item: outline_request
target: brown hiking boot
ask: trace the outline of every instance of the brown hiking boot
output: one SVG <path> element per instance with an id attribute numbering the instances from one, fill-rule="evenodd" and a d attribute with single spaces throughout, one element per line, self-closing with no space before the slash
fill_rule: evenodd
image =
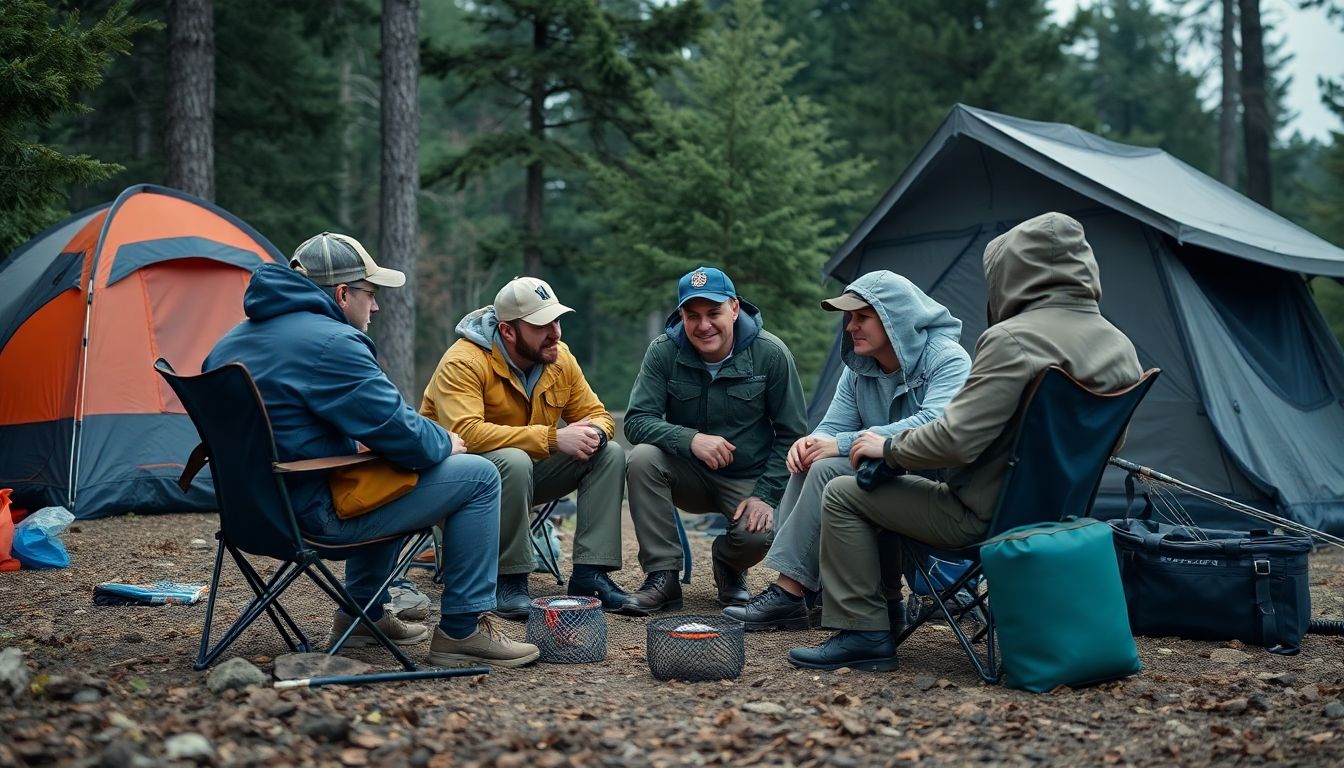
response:
<path id="1" fill-rule="evenodd" d="M 385 610 L 383 616 L 374 623 L 394 644 L 400 646 L 416 644 L 429 636 L 429 628 L 423 624 L 402 622 L 392 611 Z M 378 641 L 366 625 L 357 626 L 342 648 L 354 648 L 374 646 L 378 645 Z M 328 647 L 334 644 L 355 619 L 338 610 L 334 616 L 332 629 L 328 639 Z"/>
<path id="2" fill-rule="evenodd" d="M 503 634 L 495 625 L 488 614 L 480 616 L 477 631 L 461 640 L 451 638 L 440 628 L 435 629 L 428 660 L 431 665 L 442 667 L 463 667 L 484 664 L 505 668 L 521 667 L 537 660 L 541 654 L 538 647 L 528 643 L 514 641 Z"/>

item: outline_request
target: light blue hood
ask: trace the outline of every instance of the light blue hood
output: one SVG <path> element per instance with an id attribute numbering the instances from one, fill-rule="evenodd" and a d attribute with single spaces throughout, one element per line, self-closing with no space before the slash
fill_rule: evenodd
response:
<path id="1" fill-rule="evenodd" d="M 906 374 L 902 379 L 908 383 L 919 370 L 930 336 L 940 336 L 959 342 L 962 323 L 948 309 L 924 293 L 907 278 L 887 270 L 877 270 L 863 275 L 846 287 L 846 292 L 857 294 L 875 310 L 894 346 L 901 369 Z M 854 354 L 852 339 L 845 333 L 842 343 L 842 361 L 858 375 L 877 376 L 882 375 L 875 359 Z"/>
<path id="2" fill-rule="evenodd" d="M 857 433 L 870 430 L 886 437 L 936 419 L 965 382 L 970 370 L 970 357 L 959 343 L 962 324 L 946 308 L 928 296 L 906 278 L 884 269 L 862 275 L 845 289 L 857 295 L 874 308 L 895 349 L 900 368 L 894 375 L 883 375 L 875 359 L 855 354 L 849 334 L 842 335 L 842 359 L 845 365 L 828 411 L 812 434 L 834 436 L 841 455 L 846 455 Z"/>
<path id="3" fill-rule="evenodd" d="M 493 347 L 499 322 L 493 305 L 488 305 L 469 313 L 461 319 L 455 328 L 457 334 L 481 347 L 489 353 Z"/>

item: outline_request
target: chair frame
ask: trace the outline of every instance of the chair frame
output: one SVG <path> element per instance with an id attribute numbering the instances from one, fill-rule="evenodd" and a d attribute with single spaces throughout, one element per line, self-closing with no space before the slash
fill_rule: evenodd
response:
<path id="1" fill-rule="evenodd" d="M 1005 521 L 1003 512 L 1021 461 L 1022 426 L 1026 423 L 1039 390 L 1049 375 L 1062 376 L 1077 389 L 1098 398 L 1115 399 L 1132 398 L 1117 431 L 1117 438 L 1106 456 L 1115 455 L 1133 414 L 1160 374 L 1160 369 L 1154 368 L 1145 371 L 1137 382 L 1121 390 L 1107 393 L 1095 392 L 1079 382 L 1058 366 L 1049 366 L 1035 377 L 1024 393 L 1018 409 L 1018 421 L 1008 464 L 990 525 L 981 542 L 956 550 L 941 550 L 901 536 L 899 541 L 904 561 L 915 566 L 930 586 L 937 612 L 947 623 L 978 676 L 986 683 L 995 684 L 1001 680 L 1002 668 L 996 645 L 996 627 L 987 585 L 981 588 L 983 573 L 979 552 L 981 543 L 1011 528 L 1030 523 L 1057 521 L 1070 514 L 1090 515 L 1107 462 L 1104 458 L 1092 473 L 1090 491 L 1083 509 L 1062 511 L 1058 514 L 1027 521 Z M 924 556 L 930 553 L 944 559 L 973 561 L 959 578 L 940 590 Z M 893 639 L 897 647 L 935 615 L 934 608 L 927 608 Z M 974 636 L 968 636 L 959 621 L 977 608 L 982 611 L 984 623 Z M 964 604 L 957 600 L 957 593 L 964 589 L 972 594 L 973 600 Z M 973 645 L 983 639 L 986 647 L 982 658 Z"/>
<path id="2" fill-rule="evenodd" d="M 210 466 L 221 517 L 229 514 L 220 491 L 222 484 L 208 436 L 211 430 L 187 404 L 194 398 L 186 396 L 194 381 L 230 368 L 240 371 L 264 425 L 271 461 L 270 471 L 284 518 L 283 527 L 297 545 L 295 553 L 288 556 L 262 555 L 282 562 L 269 578 L 264 580 L 244 555 L 245 548 L 227 538 L 223 523 L 215 535 L 218 543 L 200 645 L 194 664 L 196 671 L 209 667 L 264 612 L 292 652 L 309 652 L 313 645 L 278 599 L 300 575 L 307 575 L 343 612 L 355 619 L 327 651 L 328 656 L 338 653 L 358 626 L 362 623 L 407 672 L 418 668 L 366 613 L 433 533 L 429 528 L 349 544 L 329 545 L 304 538 L 295 517 L 284 478 L 291 474 L 327 470 L 364 463 L 377 457 L 370 453 L 284 462 L 278 461 L 269 415 L 256 384 L 244 364 L 231 363 L 196 376 L 178 375 L 167 361 L 160 357 L 153 366 L 179 397 L 202 440 L 189 457 L 178 483 L 185 493 L 202 466 Z M 370 544 L 409 538 L 411 543 L 368 604 L 360 605 L 325 563 L 326 559 L 342 559 L 355 549 Z M 210 639 L 225 551 L 229 553 L 254 595 L 230 628 L 211 648 Z M 437 670 L 434 676 L 451 677 L 489 673 L 488 666 Z"/>

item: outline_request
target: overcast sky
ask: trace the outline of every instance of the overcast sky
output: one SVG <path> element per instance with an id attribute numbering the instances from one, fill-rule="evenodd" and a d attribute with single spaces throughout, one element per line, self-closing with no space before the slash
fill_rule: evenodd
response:
<path id="1" fill-rule="evenodd" d="M 1289 127 L 1322 141 L 1329 141 L 1329 131 L 1344 131 L 1344 124 L 1321 104 L 1317 77 L 1323 75 L 1337 79 L 1344 78 L 1344 33 L 1337 22 L 1330 22 L 1321 9 L 1298 10 L 1295 0 L 1262 0 L 1261 9 L 1266 20 L 1275 23 L 1275 35 L 1286 39 L 1285 51 L 1295 55 L 1288 68 L 1293 77 L 1288 99 L 1288 107 L 1299 114 Z M 1071 17 L 1076 7 L 1093 5 L 1092 0 L 1047 0 L 1060 21 Z M 1208 81 L 1210 90 L 1205 94 L 1212 101 L 1217 83 L 1216 71 Z M 1164 8 L 1168 5 L 1164 0 L 1154 0 L 1154 7 Z"/>

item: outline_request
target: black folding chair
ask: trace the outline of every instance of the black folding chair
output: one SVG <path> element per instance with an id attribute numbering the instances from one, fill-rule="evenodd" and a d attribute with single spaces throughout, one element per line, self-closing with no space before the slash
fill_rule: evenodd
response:
<path id="1" fill-rule="evenodd" d="M 178 376 L 162 357 L 154 367 L 178 396 L 203 441 L 193 451 L 178 483 L 185 491 L 200 468 L 209 463 L 220 514 L 217 551 L 199 652 L 194 665 L 198 671 L 210 665 L 264 612 L 293 652 L 311 651 L 312 645 L 278 598 L 302 574 L 306 574 L 344 613 L 357 618 L 326 652 L 335 655 L 360 623 L 410 672 L 417 668 L 366 614 L 405 563 L 398 562 L 368 605 L 359 606 L 323 560 L 344 560 L 366 545 L 411 536 L 413 553 L 431 536 L 430 529 L 403 532 L 384 538 L 337 546 L 305 540 L 297 524 L 284 480 L 286 474 L 328 470 L 372 460 L 371 454 L 279 462 L 270 421 L 258 389 L 244 365 L 235 362 L 195 376 Z M 229 552 L 255 596 L 212 649 L 209 643 L 224 554 Z M 281 565 L 265 581 L 243 554 L 277 559 Z M 489 673 L 487 667 L 441 670 L 443 677 Z"/>
<path id="2" fill-rule="evenodd" d="M 1113 393 L 1100 393 L 1090 390 L 1055 365 L 1039 374 L 1024 394 L 1018 410 L 1019 419 L 999 499 L 985 540 L 1015 527 L 1090 514 L 1103 473 L 1134 412 L 1161 372 L 1156 368 L 1146 371 L 1134 385 Z M 931 553 L 944 560 L 972 560 L 972 564 L 960 577 L 942 589 L 934 590 L 932 607 L 925 610 L 894 639 L 897 646 L 938 612 L 947 622 L 980 678 L 989 683 L 997 683 L 1001 675 L 1000 660 L 996 657 L 995 626 L 990 595 L 992 583 L 976 591 L 983 575 L 978 543 L 959 550 L 940 550 L 900 536 L 904 560 L 919 570 L 929 585 L 941 584 L 930 572 L 925 555 Z M 968 636 L 958 620 L 979 608 L 986 622 L 973 638 Z M 969 586 L 974 592 L 973 601 L 958 601 L 957 592 Z M 972 643 L 985 639 L 985 657 L 982 661 Z"/>

